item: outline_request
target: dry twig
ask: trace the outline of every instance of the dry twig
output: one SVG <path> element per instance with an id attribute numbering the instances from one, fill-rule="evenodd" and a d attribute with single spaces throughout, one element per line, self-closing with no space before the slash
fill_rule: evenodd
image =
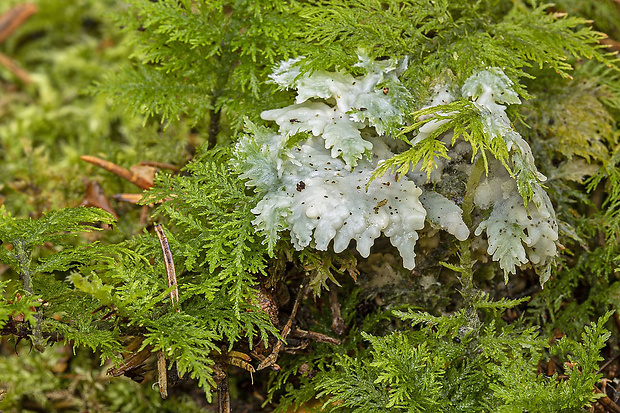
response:
<path id="1" fill-rule="evenodd" d="M 265 368 L 270 366 L 276 362 L 278 355 L 282 348 L 287 337 L 291 330 L 301 301 L 305 295 L 307 290 L 307 285 L 301 285 L 296 298 L 294 304 L 291 314 L 286 324 L 282 330 L 281 335 L 282 339 L 278 340 L 271 354 L 262 361 L 257 368 L 257 370 L 261 370 Z"/>
<path id="2" fill-rule="evenodd" d="M 341 340 L 319 333 L 311 331 L 307 331 L 299 328 L 295 328 L 291 333 L 291 335 L 297 338 L 307 338 L 312 340 L 318 342 L 326 343 L 334 345 L 341 345 Z"/>
<path id="3" fill-rule="evenodd" d="M 166 270 L 168 282 L 168 286 L 170 287 L 174 286 L 174 289 L 170 293 L 170 297 L 173 305 L 178 313 L 179 310 L 177 306 L 179 301 L 179 296 L 175 268 L 171 251 L 169 245 L 168 241 L 165 234 L 162 226 L 159 224 L 155 226 L 155 230 L 159 239 L 162 250 L 164 257 L 164 262 Z"/>
<path id="4" fill-rule="evenodd" d="M 147 346 L 140 351 L 136 351 L 141 347 L 143 341 L 143 337 L 136 337 L 126 348 L 127 356 L 124 356 L 124 363 L 117 368 L 110 368 L 107 373 L 113 377 L 117 377 L 123 375 L 128 375 L 127 373 L 136 371 L 143 367 L 147 359 L 152 355 L 152 346 Z"/>
<path id="5" fill-rule="evenodd" d="M 141 161 L 140 160 L 139 165 L 144 166 L 151 166 L 160 169 L 165 169 L 170 170 L 174 172 L 178 172 L 180 168 L 175 165 L 154 161 Z"/>
<path id="6" fill-rule="evenodd" d="M 340 302 L 339 304 L 337 293 L 335 288 L 332 288 L 330 291 L 329 299 L 332 316 L 332 323 L 331 328 L 334 332 L 340 336 L 344 334 L 346 327 L 344 320 L 341 314 L 340 307 Z"/>
<path id="7" fill-rule="evenodd" d="M 168 395 L 167 388 L 167 372 L 165 354 L 161 350 L 157 352 L 158 383 L 160 394 L 162 399 L 166 399 Z"/>
<path id="8" fill-rule="evenodd" d="M 10 35 L 38 10 L 37 5 L 30 3 L 25 3 L 11 8 L 0 17 L 0 44 L 4 42 Z M 0 54 L 0 65 L 5 67 L 24 83 L 27 84 L 31 83 L 31 79 L 28 73 L 10 58 L 4 54 Z"/>
<path id="9" fill-rule="evenodd" d="M 603 392 L 597 387 L 595 385 L 594 390 L 595 392 L 605 394 L 605 395 L 597 400 L 597 403 L 604 407 L 607 411 L 614 413 L 620 413 L 620 406 L 619 406 L 614 402 Z"/>
<path id="10" fill-rule="evenodd" d="M 153 185 L 153 182 L 133 172 L 113 163 L 94 156 L 84 155 L 81 159 L 92 164 L 100 167 L 107 170 L 139 187 L 144 190 L 150 189 Z"/>
<path id="11" fill-rule="evenodd" d="M 32 3 L 25 3 L 20 5 L 17 5 L 10 9 L 1 16 L 0 17 L 0 43 L 4 42 L 7 38 L 29 18 L 39 10 L 36 5 Z"/>
<path id="12" fill-rule="evenodd" d="M 4 54 L 0 53 L 0 65 L 4 66 L 10 71 L 25 84 L 30 84 L 32 81 L 28 73 L 14 62 L 14 61 Z"/>

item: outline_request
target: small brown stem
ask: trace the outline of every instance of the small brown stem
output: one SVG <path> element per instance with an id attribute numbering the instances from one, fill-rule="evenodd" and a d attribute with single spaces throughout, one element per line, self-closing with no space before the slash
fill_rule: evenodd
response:
<path id="1" fill-rule="evenodd" d="M 179 312 L 178 304 L 179 300 L 179 296 L 177 284 L 176 273 L 171 250 L 170 249 L 168 241 L 162 226 L 159 224 L 155 226 L 155 230 L 159 239 L 160 245 L 162 249 L 169 287 L 175 286 L 174 287 L 170 294 L 172 305 L 176 312 Z M 166 399 L 168 394 L 167 391 L 167 373 L 165 356 L 162 350 L 157 353 L 160 396 L 161 394 L 162 399 Z"/>
<path id="2" fill-rule="evenodd" d="M 303 330 L 299 328 L 295 328 L 291 333 L 291 335 L 297 338 L 307 338 L 319 342 L 331 344 L 336 345 L 341 345 L 341 340 L 316 332 Z"/>
<path id="3" fill-rule="evenodd" d="M 25 84 L 29 84 L 33 82 L 32 81 L 28 73 L 18 65 L 10 58 L 4 54 L 0 53 L 0 64 L 8 69 L 12 73 L 22 82 Z"/>
<path id="4" fill-rule="evenodd" d="M 143 196 L 141 193 L 119 193 L 121 194 L 116 194 L 112 195 L 112 198 L 118 201 L 130 203 L 135 204 L 137 204 L 142 200 Z"/>
<path id="5" fill-rule="evenodd" d="M 25 3 L 13 7 L 3 14 L 0 18 L 0 43 L 4 42 L 12 33 L 34 14 L 39 10 L 36 5 L 32 3 Z"/>
<path id="6" fill-rule="evenodd" d="M 253 357 L 259 361 L 259 363 L 263 363 L 266 358 L 266 357 L 259 353 L 253 350 L 250 353 L 252 356 Z M 280 371 L 281 369 L 281 367 L 275 362 L 269 366 L 272 370 L 276 371 Z"/>
<path id="7" fill-rule="evenodd" d="M 599 374 L 613 362 L 619 357 L 620 357 L 620 353 L 619 353 L 612 357 L 608 360 L 598 369 L 597 374 Z"/>
<path id="8" fill-rule="evenodd" d="M 261 370 L 272 365 L 272 364 L 276 362 L 278 355 L 282 348 L 287 337 L 291 330 L 301 301 L 305 295 L 307 290 L 307 286 L 301 285 L 297 294 L 291 314 L 287 322 L 282 330 L 281 335 L 282 339 L 278 340 L 271 354 L 262 361 L 257 368 L 257 370 Z"/>
<path id="9" fill-rule="evenodd" d="M 332 316 L 332 323 L 331 328 L 334 332 L 340 336 L 344 334 L 346 326 L 340 310 L 340 306 L 335 288 L 332 288 L 330 291 L 329 299 Z"/>
<path id="10" fill-rule="evenodd" d="M 178 172 L 180 168 L 175 165 L 154 161 L 141 161 L 138 165 L 145 166 L 150 166 L 161 169 L 165 169 L 170 170 L 174 172 Z"/>
<path id="11" fill-rule="evenodd" d="M 167 388 L 167 373 L 166 360 L 163 351 L 158 351 L 157 355 L 158 382 L 160 394 L 162 399 L 166 399 L 168 395 Z"/>
<path id="12" fill-rule="evenodd" d="M 116 368 L 110 368 L 107 373 L 113 377 L 120 376 L 137 369 L 140 368 L 151 355 L 152 353 L 152 346 L 147 346 L 139 352 L 132 353 L 126 358 L 124 362 L 120 367 Z M 137 343 L 141 344 L 142 340 Z"/>
<path id="13" fill-rule="evenodd" d="M 214 360 L 229 365 L 233 365 L 237 367 L 241 368 L 253 374 L 256 370 L 250 363 L 252 359 L 249 355 L 236 351 L 230 351 L 228 353 L 214 357 Z"/>
<path id="14" fill-rule="evenodd" d="M 92 164 L 100 167 L 107 170 L 120 177 L 130 182 L 135 185 L 144 190 L 150 189 L 154 183 L 120 166 L 113 163 L 94 156 L 84 155 L 81 159 Z"/>
<path id="15" fill-rule="evenodd" d="M 179 297 L 176 274 L 175 268 L 171 251 L 169 245 L 168 241 L 165 234 L 162 226 L 159 224 L 155 226 L 155 230 L 159 239 L 162 250 L 164 257 L 164 262 L 166 270 L 169 288 L 170 287 L 174 286 L 174 289 L 170 293 L 170 297 L 172 302 L 172 306 L 177 308 L 174 309 L 178 312 L 179 310 L 177 306 L 179 301 Z"/>
<path id="16" fill-rule="evenodd" d="M 605 394 L 605 396 L 598 399 L 597 402 L 598 403 L 604 407 L 607 411 L 614 413 L 620 413 L 620 406 L 619 406 L 614 402 L 603 392 L 595 386 L 594 385 L 594 390 L 596 393 Z"/>
<path id="17" fill-rule="evenodd" d="M 230 399 L 229 384 L 228 379 L 228 375 L 225 370 L 223 376 L 219 381 L 217 386 L 218 396 L 218 413 L 231 413 Z"/>
<path id="18" fill-rule="evenodd" d="M 37 5 L 30 3 L 25 3 L 11 8 L 0 17 L 0 44 L 4 42 L 10 35 L 38 10 Z M 4 54 L 0 54 L 0 65 L 4 66 L 25 84 L 30 84 L 32 81 L 28 73 L 10 58 Z"/>

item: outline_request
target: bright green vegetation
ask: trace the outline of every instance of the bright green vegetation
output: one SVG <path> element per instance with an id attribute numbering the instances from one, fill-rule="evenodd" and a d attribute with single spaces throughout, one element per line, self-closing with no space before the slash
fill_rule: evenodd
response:
<path id="1" fill-rule="evenodd" d="M 620 298 L 618 271 L 620 224 L 620 64 L 603 42 L 620 37 L 620 6 L 613 1 L 559 1 L 554 5 L 518 0 L 436 1 L 150 1 L 38 0 L 39 11 L 0 47 L 32 76 L 32 84 L 24 85 L 0 67 L 0 323 L 4 339 L 0 348 L 0 408 L 9 411 L 206 411 L 228 379 L 233 405 L 283 412 L 288 409 L 353 412 L 585 412 L 601 395 L 593 391 L 603 377 L 616 374 L 600 367 L 618 353 L 618 326 L 613 322 Z M 79 207 L 89 180 L 96 180 L 107 195 L 140 191 L 127 181 L 79 160 L 82 155 L 95 155 L 127 168 L 145 160 L 180 166 L 180 172 L 160 171 L 138 205 L 112 201 L 119 219 L 100 209 Z M 278 342 L 301 285 L 309 289 L 298 308 L 295 326 L 276 362 L 280 368 L 250 373 Z M 176 267 L 179 303 L 166 278 L 167 264 L 153 225 L 162 224 Z M 157 380 L 156 353 L 166 358 L 169 398 L 163 401 L 150 385 Z M 122 367 L 131 354 L 145 353 L 144 366 Z M 106 369 L 122 369 L 141 386 L 126 378 L 105 379 Z M 339 299 L 342 320 L 331 314 Z M 238 354 L 252 354 L 251 368 Z M 12 0 L 0 7 L 1 13 L 19 2 Z M 299 336 L 309 330 L 320 340 Z M 70 401 L 61 407 L 58 394 Z"/>

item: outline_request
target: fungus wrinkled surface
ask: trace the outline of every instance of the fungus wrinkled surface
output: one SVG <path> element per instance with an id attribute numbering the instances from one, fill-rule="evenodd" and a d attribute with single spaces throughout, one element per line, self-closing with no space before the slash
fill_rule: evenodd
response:
<path id="1" fill-rule="evenodd" d="M 521 101 L 512 89 L 512 83 L 500 69 L 483 71 L 467 80 L 463 87 L 463 95 L 472 99 L 480 111 L 487 139 L 503 139 L 511 156 L 513 172 L 528 178 L 527 189 L 523 179 L 513 179 L 499 162 L 494 162 L 488 167 L 491 175 L 483 180 L 477 188 L 474 201 L 482 209 L 492 207 L 490 215 L 478 225 L 474 235 L 479 235 L 486 230 L 488 241 L 488 252 L 504 271 L 505 275 L 516 272 L 516 267 L 530 262 L 537 268 L 543 283 L 548 279 L 551 261 L 557 252 L 558 228 L 552 203 L 540 183 L 545 181 L 546 177 L 537 170 L 530 146 L 512 127 L 506 113 L 506 106 L 499 103 L 516 104 Z"/>
<path id="2" fill-rule="evenodd" d="M 388 172 L 380 176 L 372 176 L 376 168 L 399 152 L 395 132 L 406 123 L 411 97 L 398 79 L 407 62 L 385 61 L 375 63 L 361 56 L 359 65 L 367 74 L 356 77 L 348 73 L 322 71 L 301 75 L 297 66 L 300 59 L 290 60 L 280 64 L 270 78 L 282 88 L 294 88 L 297 92 L 296 103 L 284 108 L 265 111 L 260 117 L 278 124 L 278 132 L 248 122 L 246 135 L 236 145 L 236 161 L 248 186 L 253 186 L 261 198 L 254 210 L 256 227 L 266 234 L 270 250 L 274 248 L 281 231 L 288 230 L 292 244 L 298 250 L 308 247 L 326 251 L 332 242 L 335 253 L 344 251 L 354 241 L 361 256 L 368 257 L 375 240 L 384 234 L 399 251 L 405 268 L 412 269 L 415 265 L 415 244 L 426 221 L 450 233 L 459 241 L 467 240 L 475 227 L 474 236 L 481 236 L 485 230 L 488 246 L 487 251 L 507 274 L 516 272 L 516 267 L 529 263 L 545 273 L 557 251 L 558 227 L 550 200 L 540 183 L 547 179 L 537 171 L 529 144 L 514 130 L 506 113 L 506 105 L 521 103 L 512 83 L 500 69 L 494 68 L 477 73 L 466 80 L 460 90 L 461 99 L 472 103 L 488 146 L 504 145 L 506 157 L 498 160 L 483 158 L 487 174 L 471 189 L 477 211 L 471 230 L 465 223 L 461 206 L 465 188 L 462 183 L 460 199 L 442 193 L 454 179 L 446 179 L 449 174 L 458 173 L 466 182 L 473 169 L 472 163 L 487 155 L 474 149 L 469 141 L 455 139 L 450 128 L 434 139 L 435 132 L 449 121 L 450 112 L 442 112 L 440 105 L 448 105 L 459 97 L 448 90 L 459 90 L 453 87 L 437 87 L 426 108 L 438 106 L 440 118 L 427 120 L 407 144 L 414 146 L 423 140 L 437 139 L 450 148 L 442 159 L 436 158 L 435 169 L 428 176 L 420 170 L 421 165 L 412 165 L 409 173 L 400 175 Z"/>
<path id="3" fill-rule="evenodd" d="M 550 199 L 544 191 L 537 193 L 542 202 L 540 206 L 531 201 L 526 208 L 521 197 L 517 191 L 515 182 L 500 165 L 494 165 L 500 167 L 494 169 L 499 171 L 498 176 L 486 178 L 482 181 L 476 190 L 474 202 L 481 208 L 491 208 L 491 212 L 487 219 L 483 220 L 475 230 L 475 235 L 479 235 L 486 230 L 488 241 L 488 252 L 506 273 L 515 273 L 517 266 L 525 264 L 529 261 L 545 273 L 546 267 L 550 260 L 557 252 L 558 226 Z"/>

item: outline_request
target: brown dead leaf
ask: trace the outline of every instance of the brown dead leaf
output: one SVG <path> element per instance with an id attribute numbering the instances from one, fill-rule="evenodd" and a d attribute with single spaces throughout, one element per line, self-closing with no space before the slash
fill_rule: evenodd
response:
<path id="1" fill-rule="evenodd" d="M 80 205 L 81 206 L 97 207 L 106 211 L 113 215 L 115 219 L 119 219 L 114 209 L 110 203 L 109 200 L 100 184 L 94 180 L 90 180 L 85 182 L 85 186 L 86 186 L 84 198 Z"/>

